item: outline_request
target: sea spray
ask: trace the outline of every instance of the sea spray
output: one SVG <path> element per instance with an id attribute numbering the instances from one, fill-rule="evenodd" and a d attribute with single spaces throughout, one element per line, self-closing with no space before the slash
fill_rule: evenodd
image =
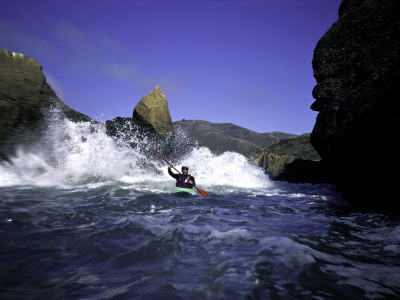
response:
<path id="1" fill-rule="evenodd" d="M 47 122 L 39 142 L 29 147 L 20 146 L 15 155 L 9 158 L 9 163 L 2 163 L 1 168 L 2 174 L 8 178 L 8 185 L 12 179 L 14 185 L 24 184 L 58 186 L 63 187 L 80 185 L 95 182 L 105 183 L 118 181 L 123 175 L 140 176 L 145 173 L 137 163 L 144 156 L 139 152 L 106 135 L 104 124 L 83 122 L 78 124 L 65 118 L 57 111 L 53 111 L 49 114 Z"/>
<path id="2" fill-rule="evenodd" d="M 237 188 L 266 189 L 271 187 L 272 185 L 267 176 L 262 169 L 255 167 L 249 163 L 244 156 L 235 152 L 226 152 L 220 155 L 215 155 L 207 147 L 202 147 L 198 148 L 194 148 L 187 156 L 182 159 L 181 164 L 184 164 L 191 168 L 189 173 L 196 177 L 196 181 L 203 186 L 209 187 L 213 187 L 221 189 Z"/>
<path id="3" fill-rule="evenodd" d="M 165 138 L 163 146 L 159 141 L 136 135 L 132 129 L 120 132 L 118 138 L 107 136 L 105 123 L 73 122 L 64 117 L 59 111 L 54 110 L 48 113 L 47 127 L 43 130 L 40 142 L 28 148 L 21 146 L 13 157 L 9 158 L 10 162 L 1 163 L 0 168 L 2 185 L 28 185 L 70 187 L 79 186 L 94 187 L 111 184 L 134 189 L 145 189 L 156 192 L 169 192 L 175 181 L 168 175 L 166 164 L 155 154 L 154 149 L 164 151 L 163 155 L 172 155 L 168 159 L 179 168 L 184 164 L 190 167 L 190 173 L 195 177 L 198 185 L 216 191 L 249 188 L 267 189 L 272 185 L 262 170 L 249 164 L 244 156 L 233 152 L 226 152 L 221 155 L 215 155 L 207 147 L 198 147 L 195 143 L 189 142 L 183 131 L 178 131 L 172 136 Z"/>

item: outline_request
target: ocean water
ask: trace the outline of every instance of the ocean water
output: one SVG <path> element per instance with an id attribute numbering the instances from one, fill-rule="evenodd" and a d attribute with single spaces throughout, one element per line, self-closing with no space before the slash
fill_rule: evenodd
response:
<path id="1" fill-rule="evenodd" d="M 400 217 L 387 212 L 372 211 L 355 207 L 343 200 L 332 185 L 293 184 L 271 181 L 262 170 L 248 163 L 242 155 L 230 152 L 215 156 L 206 148 L 188 146 L 184 155 L 174 162 L 178 169 L 183 164 L 188 165 L 199 187 L 209 193 L 209 197 L 175 195 L 170 193 L 175 181 L 167 173 L 167 166 L 157 155 L 151 156 L 141 148 L 153 148 L 151 141 L 140 141 L 137 147 L 132 148 L 107 136 L 103 124 L 78 124 L 54 117 L 41 142 L 28 149 L 21 147 L 15 156 L 0 164 L 0 299 L 400 299 Z"/>

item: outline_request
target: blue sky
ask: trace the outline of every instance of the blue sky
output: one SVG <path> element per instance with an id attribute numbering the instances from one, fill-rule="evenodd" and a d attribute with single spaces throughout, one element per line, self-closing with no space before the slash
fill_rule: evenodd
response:
<path id="1" fill-rule="evenodd" d="M 173 121 L 194 119 L 220 123 L 232 123 L 259 132 L 279 131 L 299 134 L 312 131 L 317 113 L 309 109 L 314 100 L 311 93 L 315 83 L 311 62 L 316 43 L 336 20 L 341 0 L 139 0 L 51 0 L 1 0 L 0 5 L 0 47 L 25 54 L 38 60 L 42 66 L 48 82 L 67 105 L 100 121 L 120 116 L 131 117 L 134 106 L 158 84 L 166 95 Z"/>

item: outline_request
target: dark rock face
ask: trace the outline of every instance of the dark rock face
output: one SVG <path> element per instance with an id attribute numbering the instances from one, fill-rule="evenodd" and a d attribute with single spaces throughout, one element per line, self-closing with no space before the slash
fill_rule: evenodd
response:
<path id="1" fill-rule="evenodd" d="M 310 108 L 319 112 L 311 137 L 311 143 L 317 151 L 334 176 L 338 188 L 345 196 L 356 201 L 374 201 L 389 204 L 393 201 L 391 189 L 396 181 L 392 170 L 398 170 L 399 164 L 397 158 L 397 141 L 399 117 L 400 73 L 400 0 L 344 0 L 341 5 L 338 20 L 319 41 L 314 51 L 313 63 L 314 75 L 317 82 L 312 94 L 316 100 Z"/>
<path id="2" fill-rule="evenodd" d="M 126 134 L 132 135 L 132 118 L 122 117 L 117 117 L 114 119 L 105 121 L 106 133 L 107 135 L 118 138 L 119 139 L 123 138 L 122 139 L 126 138 Z"/>
<path id="3" fill-rule="evenodd" d="M 118 117 L 105 122 L 106 134 L 114 138 L 117 143 L 121 146 L 127 146 L 135 149 L 148 158 L 142 161 L 142 165 L 152 168 L 148 161 L 153 160 L 159 161 L 158 155 L 156 155 L 155 150 L 161 153 L 169 159 L 174 161 L 178 160 L 189 152 L 195 145 L 186 139 L 178 132 L 173 132 L 166 135 L 159 134 L 153 129 L 137 123 L 132 118 Z"/>
<path id="4" fill-rule="evenodd" d="M 39 126 L 44 117 L 44 110 L 55 106 L 63 112 L 66 117 L 74 121 L 91 121 L 89 117 L 74 110 L 65 105 L 46 82 L 42 68 L 36 60 L 19 53 L 0 48 L 0 152 L 1 158 L 5 158 L 6 154 L 13 152 L 14 140 L 17 137 L 21 141 L 29 139 L 34 139 L 35 135 L 33 131 Z"/>
<path id="5" fill-rule="evenodd" d="M 288 138 L 297 136 L 292 134 L 279 132 L 258 133 L 231 123 L 212 123 L 207 121 L 195 120 L 182 120 L 184 121 L 174 122 L 175 127 L 184 131 L 191 140 L 197 141 L 200 146 L 206 146 L 215 153 L 220 154 L 226 151 L 232 151 L 240 153 L 245 153 L 263 147 L 270 145 L 271 143 L 280 139 Z"/>
<path id="6" fill-rule="evenodd" d="M 295 183 L 321 183 L 330 182 L 330 178 L 328 173 L 326 173 L 320 161 L 321 159 L 310 143 L 310 137 L 308 133 L 301 136 L 289 139 L 285 139 L 274 142 L 268 147 L 258 149 L 252 153 L 252 156 L 258 158 L 257 165 L 264 168 L 267 174 L 274 180 L 280 180 Z"/>

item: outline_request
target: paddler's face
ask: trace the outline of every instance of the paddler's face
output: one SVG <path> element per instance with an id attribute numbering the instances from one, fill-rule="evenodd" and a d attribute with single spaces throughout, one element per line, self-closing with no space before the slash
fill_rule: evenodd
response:
<path id="1" fill-rule="evenodd" d="M 188 174 L 188 170 L 184 169 L 185 170 L 182 170 L 183 175 L 187 175 Z"/>

